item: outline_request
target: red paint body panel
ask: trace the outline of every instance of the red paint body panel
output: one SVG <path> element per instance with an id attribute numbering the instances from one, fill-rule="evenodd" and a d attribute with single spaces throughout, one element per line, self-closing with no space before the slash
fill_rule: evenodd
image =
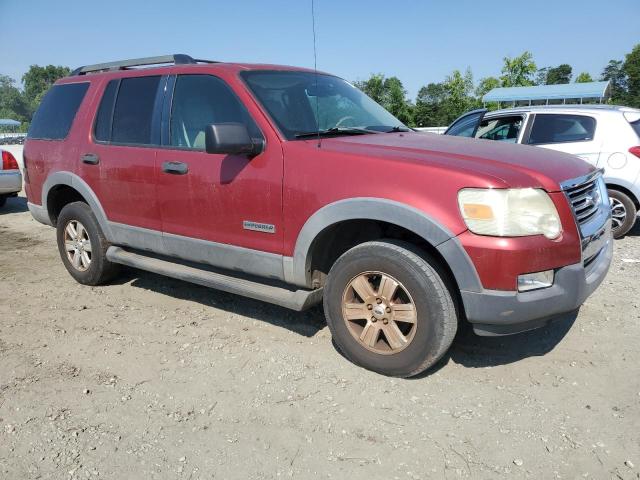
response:
<path id="1" fill-rule="evenodd" d="M 551 241 L 542 236 L 514 238 L 481 237 L 468 232 L 457 206 L 457 192 L 464 187 L 497 188 L 532 187 L 558 192 L 562 181 L 588 174 L 593 168 L 578 158 L 549 150 L 497 142 L 409 132 L 326 138 L 319 149 L 317 140 L 286 141 L 240 79 L 239 73 L 246 69 L 293 70 L 289 67 L 236 64 L 185 65 L 148 69 L 118 71 L 63 79 L 58 83 L 91 82 L 91 86 L 79 111 L 68 138 L 62 142 L 28 141 L 24 151 L 29 171 L 28 195 L 30 202 L 40 204 L 42 185 L 50 172 L 64 170 L 76 173 L 88 183 L 98 197 L 110 221 L 289 256 L 293 255 L 298 235 L 309 217 L 326 205 L 346 198 L 371 197 L 393 200 L 417 208 L 458 236 L 474 264 L 484 287 L 489 289 L 516 290 L 516 275 L 559 267 L 580 262 L 580 240 L 570 207 L 562 193 L 551 194 L 565 231 L 559 240 Z M 247 108 L 266 138 L 265 151 L 253 159 L 168 148 L 101 145 L 92 141 L 91 132 L 101 95 L 108 81 L 114 78 L 148 75 L 173 75 L 198 73 L 216 75 L 227 82 Z M 181 176 L 161 173 L 161 164 L 168 161 L 179 161 L 189 164 L 189 174 Z M 275 224 L 275 234 L 247 231 L 241 226 L 244 220 Z M 100 167 L 81 164 L 79 155 L 91 152 L 100 155 Z"/>

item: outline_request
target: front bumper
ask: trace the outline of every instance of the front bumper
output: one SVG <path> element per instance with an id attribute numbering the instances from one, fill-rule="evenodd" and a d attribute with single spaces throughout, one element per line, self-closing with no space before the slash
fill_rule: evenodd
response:
<path id="1" fill-rule="evenodd" d="M 4 195 L 15 194 L 22 190 L 22 176 L 19 170 L 8 170 L 6 171 L 0 170 L 0 195 Z"/>
<path id="2" fill-rule="evenodd" d="M 612 259 L 613 243 L 609 228 L 599 251 L 586 262 L 565 266 L 556 270 L 554 284 L 550 287 L 528 292 L 485 290 L 481 292 L 461 291 L 462 298 L 467 318 L 472 325 L 476 334 L 484 336 L 507 335 L 541 327 L 553 320 L 575 310 L 594 292 L 604 279 L 607 273 Z"/>

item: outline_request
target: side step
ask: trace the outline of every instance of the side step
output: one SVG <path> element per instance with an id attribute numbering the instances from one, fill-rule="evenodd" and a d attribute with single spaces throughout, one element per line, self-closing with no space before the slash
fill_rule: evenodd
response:
<path id="1" fill-rule="evenodd" d="M 297 311 L 302 311 L 320 302 L 322 297 L 322 289 L 310 290 L 289 290 L 285 288 L 269 285 L 253 281 L 234 277 L 192 267 L 127 251 L 119 247 L 112 246 L 107 249 L 106 257 L 109 261 L 148 271 L 227 292 L 244 296 L 274 304 Z"/>

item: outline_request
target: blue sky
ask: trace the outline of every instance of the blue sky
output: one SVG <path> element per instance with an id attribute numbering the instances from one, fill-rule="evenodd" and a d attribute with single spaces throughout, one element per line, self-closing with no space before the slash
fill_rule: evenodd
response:
<path id="1" fill-rule="evenodd" d="M 353 80 L 366 78 L 372 73 L 399 76 L 413 99 L 421 85 L 442 80 L 454 69 L 471 68 L 476 81 L 485 76 L 499 74 L 503 57 L 517 55 L 529 49 L 539 67 L 569 63 L 574 67 L 574 75 L 584 70 L 597 77 L 610 58 L 622 59 L 640 39 L 640 0 L 597 1 L 593 0 L 545 0 L 501 2 L 462 0 L 436 1 L 316 0 L 316 22 L 319 69 Z M 53 64 L 74 67 L 84 64 L 169 53 L 187 53 L 198 57 L 229 61 L 263 62 L 313 67 L 313 53 L 310 0 L 246 0 L 224 1 L 208 0 L 154 1 L 0 0 L 0 74 L 7 74 L 19 80 L 30 64 Z"/>

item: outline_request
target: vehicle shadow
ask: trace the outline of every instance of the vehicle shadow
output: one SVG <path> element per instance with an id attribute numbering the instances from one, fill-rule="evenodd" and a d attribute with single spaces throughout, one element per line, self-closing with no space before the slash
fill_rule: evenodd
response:
<path id="1" fill-rule="evenodd" d="M 130 268 L 123 268 L 122 272 L 111 284 L 122 284 L 130 282 L 132 286 L 180 299 L 195 302 L 208 307 L 214 307 L 235 314 L 244 316 L 290 330 L 295 333 L 307 337 L 312 337 L 326 326 L 322 309 L 320 305 L 303 312 L 297 312 L 281 307 L 245 297 L 228 293 L 160 275 Z"/>
<path id="2" fill-rule="evenodd" d="M 132 286 L 183 300 L 196 302 L 202 305 L 219 309 L 235 314 L 266 322 L 306 337 L 312 337 L 326 327 L 322 306 L 319 305 L 303 312 L 296 312 L 278 306 L 156 274 L 127 267 L 111 284 L 123 284 L 131 282 Z M 431 375 L 452 361 L 467 368 L 480 368 L 504 365 L 517 362 L 525 358 L 544 355 L 553 350 L 561 341 L 572 327 L 578 315 L 578 310 L 555 320 L 546 326 L 535 330 L 514 335 L 495 337 L 483 337 L 475 335 L 470 325 L 463 323 L 460 327 L 451 348 L 439 362 L 425 372 L 413 378 L 418 379 Z M 340 354 L 339 350 L 333 341 L 334 346 Z"/>
<path id="3" fill-rule="evenodd" d="M 19 196 L 17 197 L 11 197 L 7 199 L 5 205 L 0 208 L 0 215 L 7 214 L 16 213 L 20 213 L 28 211 L 27 202 L 27 198 Z"/>
<path id="4" fill-rule="evenodd" d="M 578 310 L 564 315 L 544 327 L 534 330 L 513 335 L 494 337 L 483 337 L 474 334 L 470 325 L 464 325 L 459 332 L 447 356 L 456 363 L 469 368 L 479 368 L 502 365 L 513 363 L 529 357 L 542 356 L 553 350 L 561 341 L 572 327 L 578 315 Z"/>

